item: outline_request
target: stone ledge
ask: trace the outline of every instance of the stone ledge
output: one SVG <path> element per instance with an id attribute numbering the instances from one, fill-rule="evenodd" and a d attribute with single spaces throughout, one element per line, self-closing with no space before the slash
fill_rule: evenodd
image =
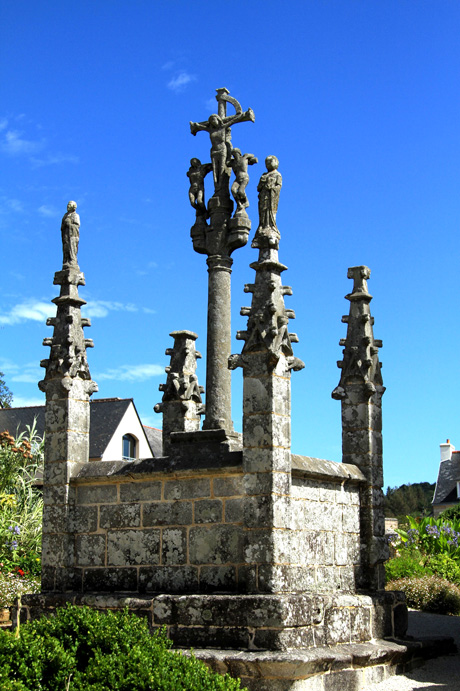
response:
<path id="1" fill-rule="evenodd" d="M 361 471 L 357 466 L 350 464 L 345 464 L 296 454 L 292 454 L 291 458 L 292 466 L 292 473 L 293 477 L 308 478 L 318 480 L 325 480 L 339 483 L 345 481 L 358 484 L 367 480 Z"/>
<path id="2" fill-rule="evenodd" d="M 131 481 L 137 479 L 144 480 L 148 477 L 156 478 L 160 475 L 170 476 L 180 472 L 189 472 L 193 474 L 204 471 L 217 472 L 227 471 L 230 473 L 242 467 L 242 452 L 224 452 L 217 456 L 215 454 L 211 457 L 207 454 L 194 453 L 187 456 L 176 456 L 147 459 L 143 459 L 135 461 L 94 461 L 90 463 L 80 464 L 72 478 L 72 481 L 97 481 L 125 479 Z"/>
<path id="3" fill-rule="evenodd" d="M 255 652 L 209 649 L 193 649 L 193 655 L 204 662 L 215 671 L 241 679 L 241 684 L 251 691 L 364 691 L 369 685 L 376 683 L 396 674 L 402 674 L 422 664 L 426 659 L 443 654 L 449 654 L 456 651 L 453 638 L 440 638 L 417 641 L 376 640 L 370 643 L 338 645 L 331 647 L 319 647 L 306 650 L 294 650 L 279 652 Z"/>

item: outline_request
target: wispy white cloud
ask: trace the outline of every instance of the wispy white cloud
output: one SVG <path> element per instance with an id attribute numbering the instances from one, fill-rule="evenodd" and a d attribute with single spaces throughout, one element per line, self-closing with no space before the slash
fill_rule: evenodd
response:
<path id="1" fill-rule="evenodd" d="M 61 215 L 59 211 L 54 207 L 49 205 L 42 205 L 38 208 L 38 212 L 43 216 L 48 217 L 58 217 Z"/>
<path id="2" fill-rule="evenodd" d="M 44 148 L 45 142 L 43 139 L 39 141 L 35 141 L 23 138 L 22 133 L 16 130 L 9 130 L 7 129 L 0 143 L 0 149 L 10 155 L 34 154 Z"/>
<path id="3" fill-rule="evenodd" d="M 116 368 L 109 369 L 104 372 L 96 373 L 93 376 L 96 381 L 110 380 L 137 381 L 141 381 L 158 376 L 164 375 L 165 370 L 163 366 L 155 364 L 141 364 L 137 365 L 122 365 Z"/>
<path id="4" fill-rule="evenodd" d="M 36 384 L 39 380 L 43 378 L 44 372 L 40 367 L 38 362 L 30 362 L 20 365 L 8 359 L 2 359 L 0 362 L 0 371 L 5 372 L 5 378 L 8 385 L 10 382 L 27 383 Z M 15 405 L 21 405 L 17 402 L 17 398 L 15 395 L 14 400 Z M 14 395 L 14 386 L 11 386 L 12 390 Z M 28 405 L 33 405 L 32 403 Z"/>
<path id="5" fill-rule="evenodd" d="M 189 83 L 196 80 L 196 76 L 189 73 L 183 70 L 176 74 L 167 84 L 168 88 L 177 93 L 182 92 Z"/>
<path id="6" fill-rule="evenodd" d="M 54 165 L 64 163 L 70 163 L 75 164 L 79 163 L 79 157 L 74 155 L 59 154 L 51 155 L 51 154 L 39 159 L 31 156 L 31 162 L 34 167 L 42 167 L 50 165 Z"/>
<path id="7" fill-rule="evenodd" d="M 48 317 L 56 315 L 56 307 L 50 302 L 48 303 L 38 299 L 31 298 L 23 301 L 13 306 L 6 312 L 0 313 L 0 325 L 14 325 L 29 321 L 34 321 L 45 322 Z M 104 318 L 108 316 L 110 312 L 128 312 L 133 313 L 140 312 L 153 315 L 156 311 L 148 307 L 139 307 L 132 303 L 125 303 L 113 301 L 103 301 L 93 300 L 81 308 L 85 317 L 93 318 Z"/>
<path id="8" fill-rule="evenodd" d="M 24 366 L 18 373 L 14 374 L 10 378 L 12 382 L 29 383 L 36 383 L 43 378 L 44 374 L 44 370 L 41 370 L 39 366 L 36 364 L 33 366 Z"/>
<path id="9" fill-rule="evenodd" d="M 175 65 L 174 61 L 168 61 L 162 65 L 161 69 L 164 70 L 169 70 L 173 69 L 174 65 Z"/>
<path id="10" fill-rule="evenodd" d="M 91 300 L 88 305 L 84 306 L 83 309 L 86 317 L 106 317 L 110 311 L 119 311 L 136 312 L 140 309 L 135 305 L 131 303 L 124 303 L 113 301 L 105 301 Z"/>
<path id="11" fill-rule="evenodd" d="M 35 321 L 44 322 L 48 317 L 55 316 L 56 312 L 56 308 L 53 304 L 33 299 L 28 299 L 19 304 L 14 305 L 8 312 L 1 314 L 0 312 L 0 325 L 13 325 L 27 321 Z"/>
<path id="12" fill-rule="evenodd" d="M 8 126 L 8 121 L 6 118 L 2 118 L 1 120 L 0 118 L 0 131 L 4 129 Z"/>

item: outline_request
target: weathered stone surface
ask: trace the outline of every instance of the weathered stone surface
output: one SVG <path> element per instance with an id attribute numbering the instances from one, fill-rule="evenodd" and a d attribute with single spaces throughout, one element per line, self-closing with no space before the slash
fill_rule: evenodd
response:
<path id="1" fill-rule="evenodd" d="M 108 484 L 102 485 L 79 485 L 77 488 L 77 499 L 79 505 L 84 504 L 117 503 L 117 486 L 113 484 Z"/>
<path id="2" fill-rule="evenodd" d="M 227 499 L 225 502 L 225 515 L 224 520 L 228 523 L 242 523 L 244 518 L 244 504 L 245 500 L 242 498 L 238 498 L 236 499 Z"/>
<path id="3" fill-rule="evenodd" d="M 129 528 L 138 527 L 140 526 L 140 504 L 127 504 L 123 505 L 100 505 L 99 527 L 103 529 Z"/>
<path id="4" fill-rule="evenodd" d="M 213 492 L 215 497 L 231 497 L 238 496 L 243 494 L 243 476 L 241 475 L 233 476 L 219 477 L 213 478 Z"/>
<path id="5" fill-rule="evenodd" d="M 242 561 L 242 533 L 239 527 L 228 525 L 215 526 L 211 525 L 207 527 L 190 528 L 189 535 L 189 558 L 191 564 L 222 564 L 240 562 Z"/>
<path id="6" fill-rule="evenodd" d="M 160 529 L 140 530 L 126 530 L 108 531 L 107 536 L 107 565 L 112 566 L 141 565 L 159 564 L 160 560 Z"/>
<path id="7" fill-rule="evenodd" d="M 214 499 L 194 501 L 194 515 L 195 523 L 221 523 L 223 520 L 223 503 L 221 500 Z"/>
<path id="8" fill-rule="evenodd" d="M 142 523 L 144 527 L 148 527 L 170 525 L 191 525 L 193 521 L 193 507 L 191 501 L 165 501 L 163 502 L 144 504 L 142 508 Z"/>
<path id="9" fill-rule="evenodd" d="M 124 483 L 120 485 L 120 502 L 126 502 L 151 501 L 161 500 L 161 482 L 144 481 L 138 482 Z"/>
<path id="10" fill-rule="evenodd" d="M 210 497 L 210 480 L 206 478 L 200 479 L 190 479 L 172 480 L 165 483 L 164 492 L 164 499 L 169 500 L 186 499 Z"/>
<path id="11" fill-rule="evenodd" d="M 161 559 L 163 564 L 167 566 L 178 565 L 186 563 L 187 559 L 187 534 L 185 528 L 164 528 L 162 531 L 162 554 Z"/>
<path id="12" fill-rule="evenodd" d="M 211 593 L 216 592 L 226 592 L 235 590 L 236 582 L 236 566 L 204 566 L 200 568 L 199 578 L 200 588 L 200 592 L 207 592 Z"/>
<path id="13" fill-rule="evenodd" d="M 106 561 L 106 539 L 105 535 L 79 535 L 76 539 L 76 557 L 77 565 L 82 566 L 98 566 L 105 565 Z"/>
<path id="14" fill-rule="evenodd" d="M 190 566 L 156 566 L 154 567 L 141 567 L 139 571 L 139 589 L 141 593 L 161 593 L 165 592 L 176 593 L 198 592 L 198 568 Z"/>
<path id="15" fill-rule="evenodd" d="M 124 592 L 136 592 L 137 588 L 137 569 L 131 568 L 105 568 L 101 569 L 85 569 L 83 579 L 83 586 L 84 592 Z"/>

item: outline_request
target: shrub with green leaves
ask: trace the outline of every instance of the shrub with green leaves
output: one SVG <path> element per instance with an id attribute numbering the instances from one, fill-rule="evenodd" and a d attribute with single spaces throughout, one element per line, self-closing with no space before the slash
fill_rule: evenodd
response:
<path id="1" fill-rule="evenodd" d="M 426 560 L 426 567 L 431 573 L 459 586 L 460 586 L 460 560 L 445 553 L 434 555 L 430 555 Z"/>
<path id="2" fill-rule="evenodd" d="M 386 562 L 385 566 L 386 582 L 408 577 L 420 577 L 426 575 L 430 575 L 434 572 L 426 566 L 422 554 L 414 548 L 400 550 L 399 555 Z"/>
<path id="3" fill-rule="evenodd" d="M 440 614 L 460 614 L 460 588 L 442 578 L 435 576 L 424 576 L 419 578 L 404 578 L 389 582 L 386 587 L 387 590 L 400 590 L 405 592 L 407 604 L 411 607 L 425 611 Z"/>
<path id="4" fill-rule="evenodd" d="M 450 508 L 442 512 L 440 518 L 444 520 L 455 521 L 460 521 L 460 504 L 457 504 L 459 505 Z"/>
<path id="5" fill-rule="evenodd" d="M 240 681 L 213 673 L 201 661 L 170 650 L 171 644 L 162 631 L 151 635 L 146 620 L 124 611 L 102 613 L 87 607 L 68 606 L 57 610 L 55 617 L 43 618 L 20 626 L 18 638 L 15 633 L 0 632 L 0 688 L 5 691 L 239 691 Z"/>

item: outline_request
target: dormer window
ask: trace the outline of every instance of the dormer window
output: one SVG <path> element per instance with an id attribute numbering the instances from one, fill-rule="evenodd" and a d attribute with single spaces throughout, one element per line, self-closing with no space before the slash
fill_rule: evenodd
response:
<path id="1" fill-rule="evenodd" d="M 457 498 L 460 499 L 460 481 L 457 481 Z"/>
<path id="2" fill-rule="evenodd" d="M 122 456 L 123 460 L 136 460 L 136 440 L 134 436 L 130 434 L 123 435 L 122 448 Z"/>

